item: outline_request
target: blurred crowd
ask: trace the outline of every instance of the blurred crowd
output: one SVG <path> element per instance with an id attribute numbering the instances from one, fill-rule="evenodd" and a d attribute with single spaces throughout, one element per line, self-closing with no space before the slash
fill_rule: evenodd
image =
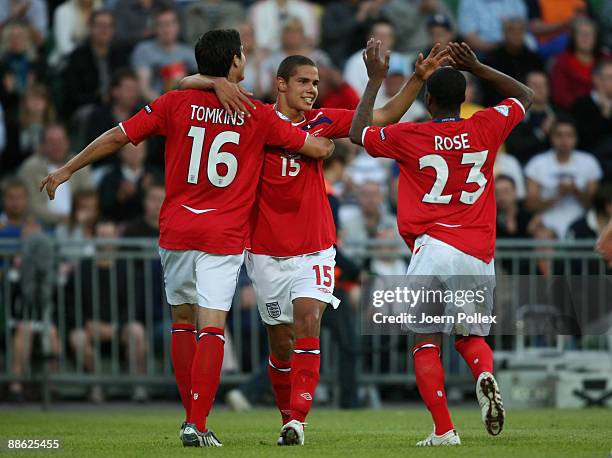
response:
<path id="1" fill-rule="evenodd" d="M 360 52 L 369 37 L 380 40 L 384 49 L 392 50 L 389 73 L 375 104 L 379 107 L 397 92 L 410 75 L 418 52 L 427 53 L 434 44 L 460 40 L 468 42 L 482 61 L 526 83 L 535 93 L 534 105 L 498 154 L 495 185 L 498 202 L 498 238 L 595 239 L 612 214 L 612 0 L 352 0 L 311 2 L 300 0 L 47 0 L 0 0 L 0 239 L 31 238 L 41 244 L 41 236 L 83 243 L 72 249 L 67 242 L 62 256 L 83 259 L 97 250 L 87 240 L 122 237 L 156 237 L 159 232 L 157 218 L 163 197 L 163 140 L 155 139 L 137 146 L 127 145 L 116 155 L 77 173 L 70 182 L 60 187 L 53 202 L 37 191 L 40 180 L 103 132 L 135 113 L 147 102 L 174 88 L 181 78 L 196 71 L 193 44 L 199 35 L 213 28 L 230 27 L 239 29 L 248 63 L 243 86 L 265 101 L 274 102 L 276 66 L 289 54 L 304 54 L 318 64 L 321 82 L 316 106 L 355 109 L 368 79 Z M 369 239 L 399 241 L 395 219 L 398 167 L 390 160 L 371 157 L 348 141 L 338 141 L 335 156 L 324 165 L 339 233 L 340 246 L 356 269 L 376 275 L 404 274 L 406 259 L 391 255 L 367 256 L 358 247 Z M 110 315 L 93 321 L 86 310 L 62 343 L 54 331 L 54 352 L 62 345 L 71 346 L 86 370 L 94 371 L 91 341 L 120 335 L 127 349 L 142 360 L 146 351 L 141 314 L 124 319 L 121 330 L 107 326 Z M 466 118 L 486 106 L 500 102 L 496 93 L 468 74 L 468 87 L 461 117 Z M 405 115 L 403 121 L 423 121 L 429 117 L 420 97 Z M 17 255 L 2 264 L 1 278 L 18 271 L 24 261 Z M 247 309 L 255 306 L 246 280 L 238 301 Z M 74 283 L 74 265 L 67 261 L 60 272 L 68 287 Z M 29 341 L 33 328 L 15 326 L 16 342 Z M 96 257 L 98 273 L 114 263 L 112 257 Z M 23 354 L 14 360 L 12 371 L 22 371 L 20 363 L 30 350 L 21 348 Z M 350 301 L 352 278 L 340 283 Z M 19 383 L 10 388 L 19 394 Z M 99 273 L 101 283 L 110 279 Z"/>

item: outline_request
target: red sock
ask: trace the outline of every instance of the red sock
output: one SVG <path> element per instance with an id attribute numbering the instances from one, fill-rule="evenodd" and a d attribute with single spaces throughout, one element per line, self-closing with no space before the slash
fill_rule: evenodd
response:
<path id="1" fill-rule="evenodd" d="M 286 424 L 290 420 L 291 410 L 291 361 L 285 361 L 275 358 L 271 352 L 269 359 L 268 372 L 276 402 L 276 404 L 282 416 L 282 425 Z"/>
<path id="2" fill-rule="evenodd" d="M 432 416 L 435 426 L 435 435 L 442 435 L 450 430 L 454 429 L 449 413 L 446 396 L 444 388 L 444 371 L 440 359 L 438 346 L 430 343 L 422 343 L 413 347 L 413 353 L 414 367 L 418 389 L 421 396 L 425 404 Z"/>
<path id="3" fill-rule="evenodd" d="M 200 432 L 206 431 L 206 420 L 211 410 L 220 380 L 221 368 L 223 359 L 225 338 L 223 329 L 218 328 L 208 327 L 200 330 L 199 335 L 199 340 L 192 368 L 191 381 L 192 379 L 192 392 L 191 413 L 189 422 L 194 423 Z"/>
<path id="4" fill-rule="evenodd" d="M 293 359 L 291 363 L 291 398 L 290 402 L 291 414 L 290 420 L 297 420 L 303 423 L 311 407 L 315 391 L 319 380 L 320 358 L 320 347 L 319 338 L 314 337 L 296 339 Z"/>
<path id="5" fill-rule="evenodd" d="M 492 373 L 493 371 L 493 352 L 483 337 L 475 336 L 470 336 L 461 338 L 455 342 L 455 347 L 464 359 L 470 368 L 475 379 L 477 380 L 480 374 L 486 371 Z"/>
<path id="6" fill-rule="evenodd" d="M 171 333 L 171 354 L 175 377 L 182 403 L 186 413 L 186 419 L 189 419 L 191 408 L 191 375 L 193 359 L 197 348 L 196 333 L 196 326 L 192 324 L 177 323 L 173 323 Z"/>

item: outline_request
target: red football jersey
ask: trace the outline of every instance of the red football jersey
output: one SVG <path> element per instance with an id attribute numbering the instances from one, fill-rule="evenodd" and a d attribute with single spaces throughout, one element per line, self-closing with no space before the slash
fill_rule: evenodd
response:
<path id="1" fill-rule="evenodd" d="M 515 126 L 524 118 L 525 110 L 518 100 L 511 98 L 503 101 L 497 106 L 480 111 L 468 119 L 444 119 L 421 123 L 401 123 L 383 128 L 371 127 L 364 129 L 362 140 L 367 152 L 373 156 L 389 157 L 397 160 L 400 168 L 398 195 L 398 227 L 401 235 L 413 250 L 416 237 L 427 234 L 487 263 L 494 257 L 496 222 L 496 206 L 493 171 L 497 151 Z"/>
<path id="2" fill-rule="evenodd" d="M 253 253 L 281 257 L 296 256 L 321 251 L 333 245 L 336 240 L 336 231 L 327 196 L 321 161 L 302 156 L 288 149 L 266 148 L 266 156 L 260 186 L 251 221 L 251 241 L 250 248 Z M 304 121 L 294 124 L 310 134 L 332 138 L 348 137 L 354 111 L 339 109 L 318 109 L 306 111 Z M 287 125 L 291 124 L 282 114 L 278 114 L 278 119 L 284 118 Z"/>
<path id="3" fill-rule="evenodd" d="M 236 114 L 230 115 L 224 110 L 214 93 L 194 90 L 168 92 L 146 106 L 134 116 L 120 125 L 132 143 L 136 144 L 149 137 L 156 135 L 165 136 L 165 178 L 166 196 L 160 214 L 160 247 L 174 250 L 197 250 L 217 254 L 239 254 L 244 250 L 248 236 L 248 224 L 264 159 L 264 145 L 268 144 L 293 150 L 300 150 L 309 134 L 279 119 L 271 107 L 255 101 L 257 107 L 250 118 Z"/>

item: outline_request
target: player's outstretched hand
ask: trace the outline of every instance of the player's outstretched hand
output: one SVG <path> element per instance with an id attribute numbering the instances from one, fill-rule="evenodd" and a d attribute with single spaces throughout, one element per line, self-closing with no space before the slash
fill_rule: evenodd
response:
<path id="1" fill-rule="evenodd" d="M 371 81 L 383 83 L 381 82 L 386 78 L 389 67 L 390 51 L 383 53 L 381 51 L 381 41 L 379 40 L 369 39 L 366 48 L 363 52 L 363 59 L 366 66 L 368 76 Z"/>
<path id="2" fill-rule="evenodd" d="M 239 84 L 230 82 L 225 78 L 217 78 L 215 81 L 214 90 L 220 102 L 226 111 L 231 114 L 235 112 L 242 113 L 250 117 L 251 115 L 251 110 L 255 110 L 256 108 L 252 101 L 248 97 L 254 95 Z"/>
<path id="3" fill-rule="evenodd" d="M 459 70 L 473 72 L 480 64 L 479 60 L 467 43 L 463 42 L 461 44 L 454 42 L 448 43 L 449 54 L 453 62 L 454 67 Z"/>
<path id="4" fill-rule="evenodd" d="M 439 68 L 444 66 L 454 64 L 453 60 L 450 56 L 450 50 L 447 48 L 440 50 L 440 43 L 436 43 L 431 50 L 427 57 L 425 59 L 422 53 L 419 53 L 415 65 L 415 74 L 420 80 L 425 81 Z"/>
<path id="5" fill-rule="evenodd" d="M 55 192 L 58 187 L 63 183 L 69 180 L 73 173 L 69 171 L 67 167 L 63 166 L 54 172 L 48 175 L 41 181 L 40 188 L 41 193 L 45 188 L 50 200 L 53 200 L 55 196 Z"/>

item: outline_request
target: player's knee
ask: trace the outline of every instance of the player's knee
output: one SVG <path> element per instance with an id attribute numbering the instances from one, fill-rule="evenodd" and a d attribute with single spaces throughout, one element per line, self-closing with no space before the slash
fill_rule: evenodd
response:
<path id="1" fill-rule="evenodd" d="M 296 337 L 300 338 L 305 337 L 318 337 L 320 332 L 320 315 L 317 313 L 305 313 L 296 318 L 294 323 L 295 329 Z"/>
<path id="2" fill-rule="evenodd" d="M 195 324 L 196 318 L 195 307 L 190 304 L 184 304 L 180 305 L 173 305 L 171 308 L 172 319 L 173 323 L 190 324 Z"/>
<path id="3" fill-rule="evenodd" d="M 271 342 L 271 353 L 277 358 L 284 361 L 289 361 L 291 358 L 293 350 L 293 340 L 290 336 L 282 340 L 278 340 L 275 342 Z"/>

